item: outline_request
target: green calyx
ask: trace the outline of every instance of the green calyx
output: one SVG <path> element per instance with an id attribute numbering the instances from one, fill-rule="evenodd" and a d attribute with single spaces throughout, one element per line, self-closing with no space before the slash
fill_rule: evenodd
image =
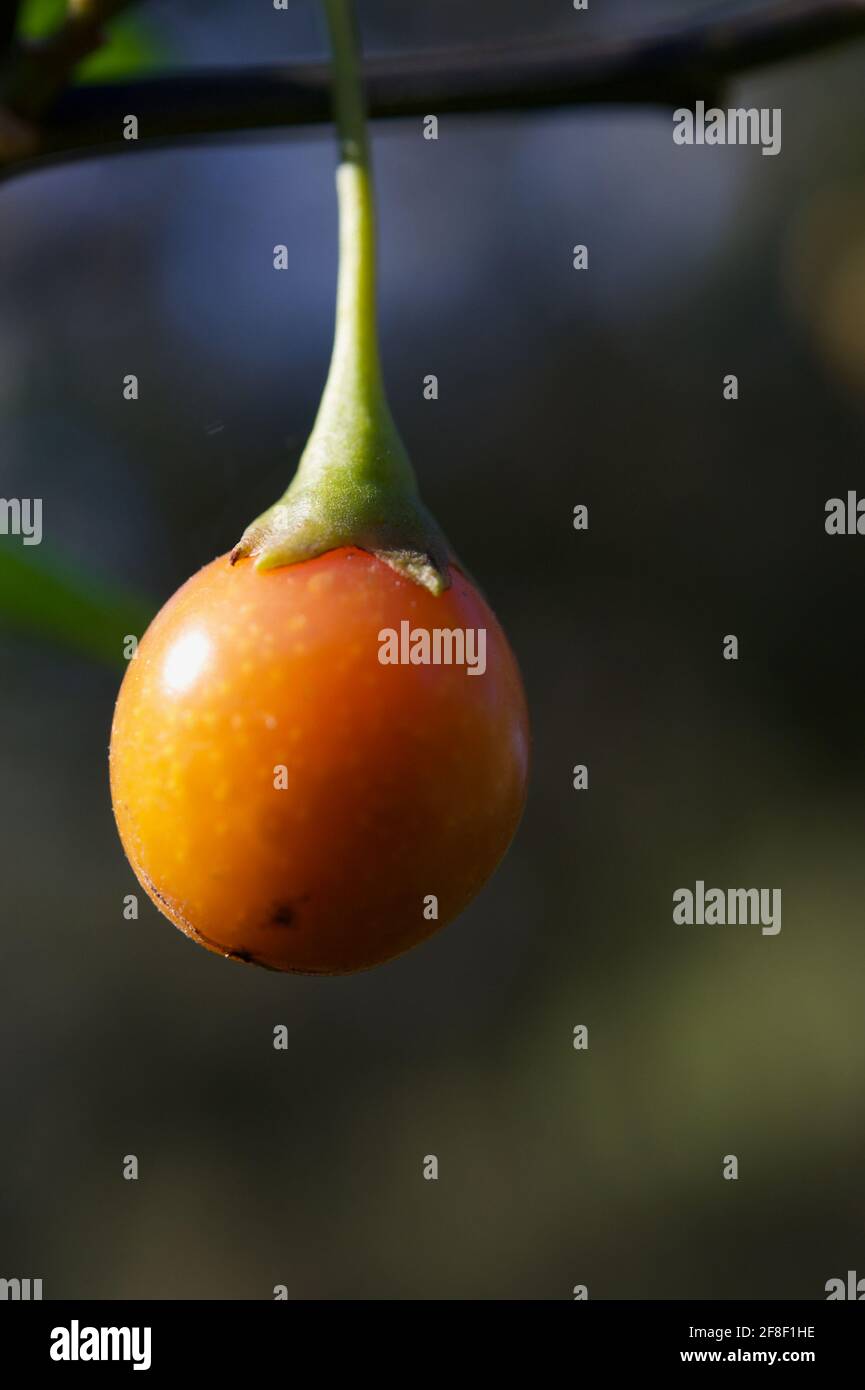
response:
<path id="1" fill-rule="evenodd" d="M 328 377 L 314 426 L 295 475 L 283 496 L 247 528 L 231 555 L 232 563 L 245 556 L 255 557 L 257 569 L 265 570 L 306 560 L 340 547 L 355 546 L 373 553 L 403 575 L 438 595 L 449 586 L 449 548 L 442 532 L 420 499 L 413 470 L 387 403 L 379 357 L 375 294 L 375 234 L 372 183 L 351 0 L 325 0 L 333 47 L 336 114 L 342 157 L 337 173 L 340 235 L 335 339 Z"/>

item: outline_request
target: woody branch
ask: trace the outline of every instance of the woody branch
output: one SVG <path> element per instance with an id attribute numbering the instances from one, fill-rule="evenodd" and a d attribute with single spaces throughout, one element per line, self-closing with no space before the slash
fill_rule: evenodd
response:
<path id="1" fill-rule="evenodd" d="M 368 61 L 365 65 L 369 110 L 374 117 L 536 109 L 601 103 L 689 106 L 699 99 L 717 103 L 730 80 L 759 67 L 817 53 L 832 45 L 865 35 L 865 0 L 784 0 L 750 12 L 720 11 L 703 21 L 632 39 L 606 43 L 526 44 L 436 52 Z M 72 0 L 67 21 L 49 38 L 35 45 L 10 40 L 19 0 L 0 0 L 0 47 L 7 42 L 0 70 L 0 178 L 62 160 L 206 139 L 223 139 L 250 131 L 273 131 L 330 121 L 330 68 L 317 64 L 225 69 L 98 85 L 73 85 L 75 67 L 105 39 L 105 23 L 136 0 Z M 130 113 L 139 117 L 139 140 L 128 143 L 122 139 L 123 118 Z"/>

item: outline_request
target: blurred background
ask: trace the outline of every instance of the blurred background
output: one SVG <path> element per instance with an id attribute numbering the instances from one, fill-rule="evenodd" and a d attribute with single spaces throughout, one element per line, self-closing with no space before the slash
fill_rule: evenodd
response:
<path id="1" fill-rule="evenodd" d="M 816 1298 L 850 1268 L 865 1276 L 865 929 L 862 589 L 865 540 L 824 534 L 825 500 L 865 486 L 865 43 L 758 73 L 730 89 L 732 104 L 783 107 L 783 150 L 674 148 L 669 111 L 601 109 L 443 119 L 437 144 L 422 140 L 420 119 L 376 125 L 383 348 L 392 403 L 430 505 L 504 621 L 522 665 L 534 722 L 534 776 L 525 823 L 497 876 L 461 919 L 405 958 L 355 978 L 291 978 L 237 965 L 195 948 L 140 895 L 140 920 L 124 921 L 123 895 L 138 890 L 113 829 L 106 749 L 122 664 L 100 659 L 74 624 L 65 644 L 8 622 L 0 632 L 2 796 L 0 1276 L 42 1277 L 46 1298 L 269 1298 L 278 1283 L 294 1298 L 566 1298 L 582 1283 L 592 1298 Z M 337 252 L 333 144 L 327 130 L 99 160 L 30 174 L 0 187 L 0 495 L 44 498 L 45 543 L 27 561 L 63 560 L 153 613 L 192 571 L 226 549 L 286 484 L 311 425 L 328 360 Z M 433 6 L 362 0 L 359 11 L 369 52 L 573 35 L 620 37 L 718 6 L 634 0 L 576 14 L 565 0 L 438 0 Z M 177 0 L 140 6 L 140 39 L 160 67 L 323 57 L 324 33 L 314 0 L 289 8 Z M 674 927 L 671 892 L 700 878 L 709 885 L 782 888 L 783 929 Z M 122 375 L 139 375 L 141 400 L 122 401 Z M 589 245 L 590 273 L 571 269 L 576 242 Z M 275 275 L 271 249 L 285 242 L 291 269 Z M 722 400 L 724 374 L 739 375 L 740 401 Z M 589 791 L 572 790 L 573 764 L 589 765 Z M 423 1155 L 439 1156 L 439 1182 L 422 1180 Z M 739 1156 L 739 1182 L 721 1179 L 724 1155 Z M 740 637 L 739 662 L 721 658 L 726 633 Z M 122 1180 L 125 1154 L 139 1156 L 140 1181 Z M 588 533 L 571 528 L 576 504 L 590 507 Z M 423 400 L 425 374 L 439 375 L 440 400 Z M 289 1027 L 289 1051 L 273 1051 L 275 1025 Z M 589 1051 L 572 1048 L 575 1025 L 589 1027 Z"/>

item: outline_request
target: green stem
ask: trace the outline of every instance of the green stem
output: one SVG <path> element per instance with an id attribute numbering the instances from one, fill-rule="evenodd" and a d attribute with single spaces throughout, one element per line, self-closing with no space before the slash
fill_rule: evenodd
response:
<path id="1" fill-rule="evenodd" d="M 419 498 L 413 469 L 391 414 L 384 389 L 377 332 L 375 214 L 360 57 L 352 0 L 324 0 L 333 53 L 334 100 L 340 152 L 337 182 L 339 217 L 339 263 L 334 343 L 327 380 L 315 423 L 294 478 L 282 498 L 248 527 L 231 557 L 255 556 L 258 569 L 268 569 L 305 560 L 335 548 L 352 545 L 369 550 L 405 576 L 439 594 L 448 586 L 448 545 Z"/>
<path id="2" fill-rule="evenodd" d="M 332 44 L 335 115 L 339 140 L 340 162 L 337 174 L 339 217 L 339 263 L 335 337 L 331 373 L 341 381 L 352 382 L 369 399 L 384 393 L 379 356 L 376 301 L 376 240 L 373 186 L 359 55 L 359 44 L 351 0 L 324 0 Z"/>
<path id="3" fill-rule="evenodd" d="M 330 36 L 332 59 L 334 111 L 340 145 L 341 162 L 356 164 L 368 170 L 370 163 L 365 101 L 363 92 L 359 39 L 352 0 L 324 0 Z"/>

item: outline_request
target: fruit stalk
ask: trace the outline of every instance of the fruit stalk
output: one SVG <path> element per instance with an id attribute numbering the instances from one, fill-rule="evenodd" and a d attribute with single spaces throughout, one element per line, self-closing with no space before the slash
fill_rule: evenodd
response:
<path id="1" fill-rule="evenodd" d="M 324 0 L 330 31 L 333 54 L 335 116 L 339 142 L 340 159 L 336 177 L 339 214 L 339 262 L 335 334 L 332 360 L 321 411 L 325 411 L 331 398 L 353 398 L 357 404 L 363 403 L 371 415 L 388 410 L 382 378 L 378 341 L 376 298 L 376 242 L 374 200 L 364 101 L 358 62 L 358 43 L 351 0 Z"/>
<path id="2" fill-rule="evenodd" d="M 337 176 L 339 219 L 339 263 L 334 344 L 327 380 L 315 423 L 293 480 L 278 502 L 248 527 L 232 554 L 232 560 L 254 555 L 259 570 L 295 563 L 343 546 L 355 546 L 370 551 L 399 572 L 437 595 L 449 586 L 449 548 L 437 524 L 421 502 L 412 466 L 391 414 L 385 391 L 379 353 L 376 305 L 376 251 L 374 200 L 359 49 L 352 0 L 324 0 L 333 54 L 334 100 L 340 155 Z"/>

